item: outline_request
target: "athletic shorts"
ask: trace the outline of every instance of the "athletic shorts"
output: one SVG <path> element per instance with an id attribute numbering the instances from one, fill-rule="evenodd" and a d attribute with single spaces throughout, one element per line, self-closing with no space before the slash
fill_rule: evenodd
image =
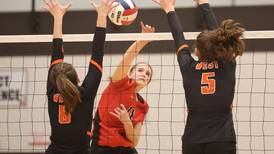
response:
<path id="1" fill-rule="evenodd" d="M 236 144 L 233 142 L 215 142 L 211 143 L 195 144 L 188 144 L 183 142 L 182 146 L 182 150 L 183 154 L 236 154 Z"/>
<path id="2" fill-rule="evenodd" d="M 45 153 L 46 154 L 91 154 L 90 149 L 91 148 L 87 148 L 76 150 L 68 150 L 59 148 L 56 146 L 52 144 L 51 143 Z"/>
<path id="3" fill-rule="evenodd" d="M 137 150 L 134 148 L 121 147 L 117 147 L 113 148 L 114 147 L 109 147 L 94 145 L 92 143 L 91 150 L 91 154 L 138 154 Z"/>

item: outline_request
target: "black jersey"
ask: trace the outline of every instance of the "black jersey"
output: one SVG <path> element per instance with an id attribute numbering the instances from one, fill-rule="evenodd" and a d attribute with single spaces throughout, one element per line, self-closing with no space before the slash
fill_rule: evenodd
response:
<path id="1" fill-rule="evenodd" d="M 102 71 L 103 51 L 105 39 L 105 28 L 101 28 L 97 27 L 94 35 L 91 62 L 90 60 L 88 72 L 81 86 L 77 88 L 80 90 L 81 98 L 81 102 L 77 106 L 73 112 L 69 114 L 65 114 L 64 110 L 64 106 L 62 96 L 58 92 L 56 87 L 50 82 L 48 77 L 47 85 L 48 107 L 48 111 L 50 119 L 51 129 L 51 135 L 50 137 L 52 144 L 61 149 L 66 149 L 72 151 L 76 151 L 84 148 L 89 147 L 90 139 L 90 134 L 92 123 L 92 116 L 94 101 L 101 79 L 102 75 Z M 62 39 L 58 38 L 53 40 L 53 49 L 51 61 L 51 65 L 49 71 L 49 75 L 52 68 L 55 64 L 63 62 L 64 55 L 63 54 L 63 43 Z"/>
<path id="2" fill-rule="evenodd" d="M 210 63 L 195 61 L 192 57 L 188 46 L 185 42 L 182 27 L 175 12 L 169 12 L 167 16 L 174 39 L 177 50 L 177 58 L 183 78 L 183 84 L 188 110 L 188 114 L 187 121 L 183 138 L 184 142 L 191 143 L 195 143 L 224 142 L 228 141 L 235 142 L 236 140 L 235 133 L 233 124 L 231 107 L 233 102 L 235 82 L 235 76 L 236 62 L 218 61 L 214 61 Z M 204 15 L 209 29 L 211 30 L 217 28 L 217 22 L 213 13 L 208 4 L 200 5 L 200 7 L 204 13 Z"/>

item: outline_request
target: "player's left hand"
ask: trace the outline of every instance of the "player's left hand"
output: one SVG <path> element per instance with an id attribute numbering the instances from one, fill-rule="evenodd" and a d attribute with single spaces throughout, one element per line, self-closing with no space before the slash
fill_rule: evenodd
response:
<path id="1" fill-rule="evenodd" d="M 116 117 L 124 124 L 130 122 L 131 122 L 129 115 L 127 110 L 123 104 L 120 104 L 120 106 L 114 109 L 114 112 L 111 112 L 109 113 Z"/>
<path id="2" fill-rule="evenodd" d="M 142 28 L 141 32 L 144 33 L 154 33 L 155 31 L 155 27 L 151 26 L 146 24 L 145 26 L 144 24 L 141 20 L 140 26 L 141 24 L 141 30 Z"/>
<path id="3" fill-rule="evenodd" d="M 175 4 L 176 0 L 151 0 L 153 1 L 159 5 L 160 5 L 163 10 L 165 10 L 166 14 L 167 13 L 171 11 L 174 11 Z"/>
<path id="4" fill-rule="evenodd" d="M 63 18 L 63 17 L 67 11 L 71 6 L 73 4 L 69 3 L 65 5 L 61 5 L 58 0 L 44 0 L 44 4 L 46 5 L 42 6 L 42 8 L 48 10 L 54 18 Z"/>

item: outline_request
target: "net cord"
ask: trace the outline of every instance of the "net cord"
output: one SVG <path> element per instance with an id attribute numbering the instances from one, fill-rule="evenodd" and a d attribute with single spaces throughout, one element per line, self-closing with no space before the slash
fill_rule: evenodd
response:
<path id="1" fill-rule="evenodd" d="M 156 41 L 167 40 L 173 40 L 171 33 L 119 33 L 111 34 L 111 33 L 106 35 L 106 41 L 126 41 L 147 40 L 152 40 Z M 1 35 L 0 38 L 0 43 L 41 43 L 52 42 L 52 35 Z M 274 39 L 274 31 L 246 31 L 244 34 L 244 38 L 247 39 Z M 63 38 L 65 42 L 90 42 L 93 38 L 94 34 L 65 34 L 64 33 Z M 195 40 L 197 36 L 200 32 L 184 32 L 186 40 Z"/>

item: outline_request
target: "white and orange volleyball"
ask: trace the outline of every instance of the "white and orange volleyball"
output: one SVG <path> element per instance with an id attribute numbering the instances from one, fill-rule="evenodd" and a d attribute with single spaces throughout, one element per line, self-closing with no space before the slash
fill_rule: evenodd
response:
<path id="1" fill-rule="evenodd" d="M 108 15 L 109 18 L 112 23 L 116 25 L 122 26 L 126 26 L 131 24 L 136 19 L 138 12 L 138 10 L 135 4 L 132 0 L 116 0 L 113 5 L 117 5 L 115 4 L 119 3 L 119 5 L 113 8 Z"/>

